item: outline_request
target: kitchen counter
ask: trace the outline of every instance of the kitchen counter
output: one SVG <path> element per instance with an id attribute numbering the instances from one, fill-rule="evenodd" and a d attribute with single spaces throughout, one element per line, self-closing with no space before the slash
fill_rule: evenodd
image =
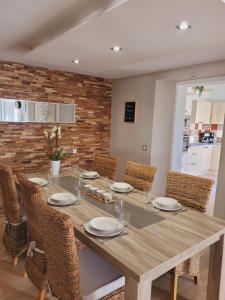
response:
<path id="1" fill-rule="evenodd" d="M 197 147 L 202 147 L 200 146 L 205 147 L 217 145 L 221 145 L 221 143 L 194 143 L 189 145 L 191 146 L 188 148 Z"/>
<path id="2" fill-rule="evenodd" d="M 190 144 L 189 149 L 188 147 L 187 151 L 182 151 L 182 154 L 187 154 L 190 149 L 192 149 L 196 147 L 206 147 L 217 146 L 221 146 L 221 143 L 215 143 L 211 144 L 205 143 L 192 143 L 194 144 Z"/>

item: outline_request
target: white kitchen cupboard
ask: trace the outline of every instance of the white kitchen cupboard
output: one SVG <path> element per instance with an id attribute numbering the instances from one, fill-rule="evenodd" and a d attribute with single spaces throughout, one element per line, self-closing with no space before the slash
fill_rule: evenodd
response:
<path id="1" fill-rule="evenodd" d="M 213 145 L 211 149 L 212 149 L 211 152 L 210 169 L 212 171 L 218 172 L 219 168 L 220 157 L 221 149 L 221 145 Z"/>
<path id="2" fill-rule="evenodd" d="M 211 169 L 212 159 L 212 145 L 199 145 L 201 146 L 196 146 L 189 148 L 187 152 L 182 154 L 181 165 L 181 171 L 185 173 L 196 175 L 200 175 L 205 173 L 207 172 Z"/>
<path id="3" fill-rule="evenodd" d="M 185 115 L 186 116 L 191 116 L 192 110 L 192 106 L 193 96 L 191 95 L 187 95 L 186 100 Z"/>
<path id="4" fill-rule="evenodd" d="M 218 102 L 213 102 L 212 107 L 211 124 L 222 124 L 224 123 L 225 107 L 225 102 L 220 102 L 216 101 Z"/>
<path id="5" fill-rule="evenodd" d="M 195 123 L 200 123 L 209 124 L 211 120 L 212 104 L 212 102 L 206 101 L 197 101 L 196 107 L 195 118 Z"/>
<path id="6" fill-rule="evenodd" d="M 225 109 L 225 103 L 223 102 L 222 101 L 221 106 L 220 114 L 219 123 L 217 124 L 224 124 Z"/>
<path id="7" fill-rule="evenodd" d="M 209 146 L 203 146 L 201 147 L 200 148 L 200 164 L 199 168 L 200 172 L 205 173 L 203 172 L 207 172 L 210 168 L 211 156 L 211 148 L 213 147 Z"/>
<path id="8" fill-rule="evenodd" d="M 212 107 L 211 123 L 212 124 L 219 124 L 220 119 L 220 115 L 221 103 L 219 102 L 213 102 Z"/>

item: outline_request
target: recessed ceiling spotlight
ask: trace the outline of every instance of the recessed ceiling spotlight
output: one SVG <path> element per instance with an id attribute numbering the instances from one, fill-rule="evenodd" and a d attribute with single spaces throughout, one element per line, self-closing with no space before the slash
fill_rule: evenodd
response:
<path id="1" fill-rule="evenodd" d="M 225 0 L 222 0 L 223 3 L 225 3 Z"/>
<path id="2" fill-rule="evenodd" d="M 189 22 L 184 21 L 179 24 L 181 25 L 177 25 L 176 28 L 180 30 L 186 30 L 191 28 L 192 26 L 187 23 Z"/>
<path id="3" fill-rule="evenodd" d="M 79 64 L 80 62 L 80 60 L 78 59 L 74 59 L 72 62 L 75 64 Z"/>
<path id="4" fill-rule="evenodd" d="M 123 49 L 119 46 L 112 46 L 114 47 L 110 48 L 112 51 L 117 52 L 121 51 Z"/>

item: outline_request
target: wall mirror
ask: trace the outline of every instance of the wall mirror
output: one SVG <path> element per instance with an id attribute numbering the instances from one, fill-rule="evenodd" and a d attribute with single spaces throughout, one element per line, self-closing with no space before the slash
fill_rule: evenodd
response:
<path id="1" fill-rule="evenodd" d="M 26 122 L 49 123 L 75 123 L 75 105 L 73 104 L 55 103 L 24 100 L 12 99 L 6 99 L 0 98 L 0 122 Z"/>

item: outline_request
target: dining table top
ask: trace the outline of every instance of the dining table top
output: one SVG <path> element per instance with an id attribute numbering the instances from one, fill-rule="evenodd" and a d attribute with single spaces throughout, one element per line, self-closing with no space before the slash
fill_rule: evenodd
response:
<path id="1" fill-rule="evenodd" d="M 154 223 L 144 227 L 139 228 L 129 223 L 125 228 L 125 233 L 116 237 L 103 239 L 91 235 L 85 231 L 84 224 L 91 220 L 92 218 L 100 216 L 112 216 L 109 212 L 100 208 L 92 203 L 90 197 L 83 195 L 82 200 L 79 204 L 75 205 L 59 207 L 54 205 L 55 209 L 71 217 L 73 223 L 75 235 L 81 241 L 119 269 L 126 276 L 132 277 L 138 282 L 150 278 L 153 280 L 170 270 L 180 263 L 203 250 L 217 241 L 225 234 L 225 221 L 213 217 L 190 209 L 181 210 L 180 212 L 165 212 L 161 211 L 156 213 L 160 218 Z M 136 191 L 125 194 L 117 194 L 116 197 L 122 199 L 136 207 L 146 210 L 146 198 L 143 192 L 135 190 Z M 57 178 L 42 189 L 46 199 L 55 193 L 68 191 L 68 187 L 59 184 Z M 74 178 L 74 194 L 76 194 L 75 189 L 75 184 L 79 177 L 82 170 L 78 168 L 74 167 L 61 171 L 58 178 Z M 101 177 L 93 180 L 87 179 L 82 179 L 85 183 L 89 183 L 101 189 L 105 188 L 104 178 Z M 39 177 L 46 178 L 48 174 L 38 173 L 26 175 L 29 177 Z"/>

